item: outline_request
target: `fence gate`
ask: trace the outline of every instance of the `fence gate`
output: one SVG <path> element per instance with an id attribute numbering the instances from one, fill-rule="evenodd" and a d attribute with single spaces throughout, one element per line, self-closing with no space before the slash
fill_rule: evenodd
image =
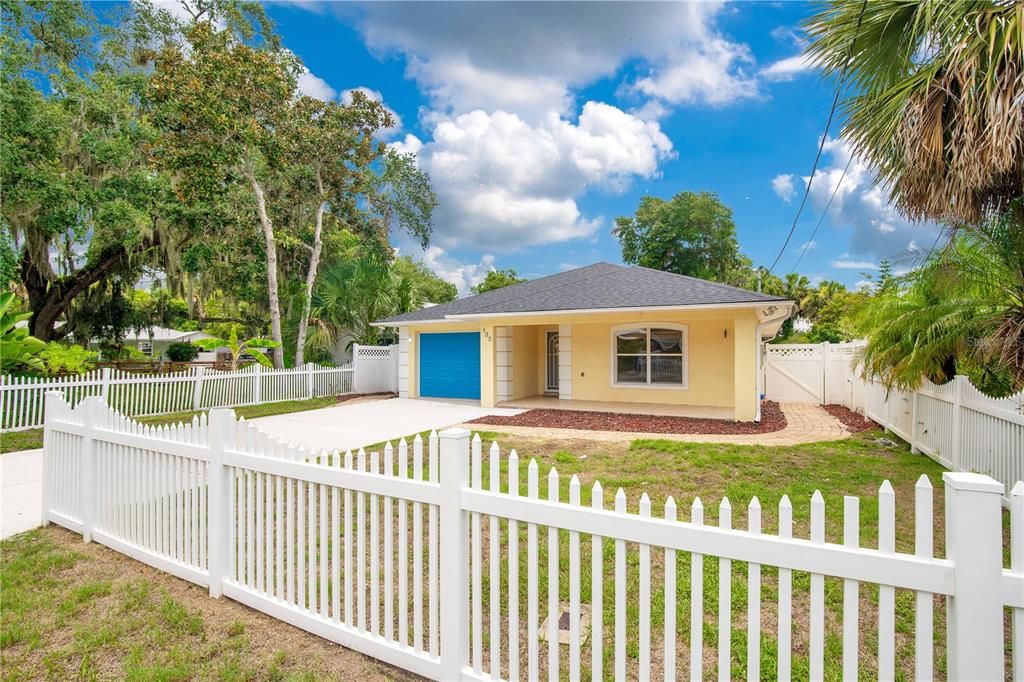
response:
<path id="1" fill-rule="evenodd" d="M 782 402 L 788 402 L 822 404 L 824 400 L 825 355 L 821 344 L 788 344 L 776 346 L 769 345 L 765 346 L 765 393 L 768 398 Z"/>

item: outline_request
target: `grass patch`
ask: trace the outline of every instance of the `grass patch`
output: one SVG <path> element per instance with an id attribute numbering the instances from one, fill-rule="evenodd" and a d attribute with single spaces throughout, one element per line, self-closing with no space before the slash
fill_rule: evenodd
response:
<path id="1" fill-rule="evenodd" d="M 247 419 L 320 409 L 338 404 L 337 397 L 323 397 L 306 400 L 285 401 L 238 407 L 234 408 L 236 415 Z M 42 428 L 3 433 L 0 437 L 0 454 L 9 452 L 40 448 L 44 445 Z M 193 417 L 209 410 L 189 411 L 136 418 L 141 423 L 157 425 L 171 424 L 190 421 Z"/>
<path id="2" fill-rule="evenodd" d="M 212 600 L 205 589 L 171 577 L 94 543 L 85 545 L 77 534 L 52 526 L 0 542 L 0 589 L 3 595 L 0 634 L 0 669 L 3 680 L 66 679 L 188 680 L 383 679 L 410 679 L 406 674 L 258 613 L 227 599 Z"/>

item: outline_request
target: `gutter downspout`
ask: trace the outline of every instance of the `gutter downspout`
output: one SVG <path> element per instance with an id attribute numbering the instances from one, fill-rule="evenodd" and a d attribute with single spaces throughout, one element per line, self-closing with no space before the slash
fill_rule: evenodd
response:
<path id="1" fill-rule="evenodd" d="M 756 396 L 755 423 L 760 423 L 761 419 L 761 407 L 763 388 L 762 384 L 763 380 L 762 362 L 763 350 L 765 342 L 762 340 L 761 333 L 763 328 L 778 321 L 787 319 L 792 313 L 792 305 L 784 315 L 777 316 L 758 324 L 755 329 L 755 384 Z M 767 340 L 772 340 L 778 335 L 778 331 Z"/>

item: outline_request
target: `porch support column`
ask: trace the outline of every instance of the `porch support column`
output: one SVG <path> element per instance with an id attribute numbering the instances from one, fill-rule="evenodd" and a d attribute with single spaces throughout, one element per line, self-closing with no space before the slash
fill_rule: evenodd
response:
<path id="1" fill-rule="evenodd" d="M 399 332 L 397 382 L 398 393 L 400 398 L 410 398 L 410 392 L 409 379 L 410 375 L 409 359 L 410 357 L 410 344 L 411 336 L 407 327 L 400 327 Z"/>
<path id="2" fill-rule="evenodd" d="M 497 328 L 493 325 L 483 325 L 480 329 L 480 337 L 481 407 L 495 407 L 497 392 L 496 381 L 496 338 Z"/>
<path id="3" fill-rule="evenodd" d="M 756 360 L 757 342 L 756 335 L 757 321 L 752 311 L 744 311 L 734 319 L 734 417 L 736 421 L 752 422 L 756 417 L 758 384 L 756 374 Z"/>
<path id="4" fill-rule="evenodd" d="M 514 392 L 513 379 L 514 346 L 513 339 L 513 328 L 508 326 L 495 327 L 496 339 L 496 398 L 498 403 L 512 400 Z"/>
<path id="5" fill-rule="evenodd" d="M 572 326 L 568 324 L 559 324 L 559 331 L 558 345 L 559 353 L 559 400 L 571 400 L 573 395 L 572 340 Z"/>

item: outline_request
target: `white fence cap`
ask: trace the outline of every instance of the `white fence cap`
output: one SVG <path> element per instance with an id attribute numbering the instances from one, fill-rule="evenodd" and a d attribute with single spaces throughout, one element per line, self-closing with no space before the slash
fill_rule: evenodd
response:
<path id="1" fill-rule="evenodd" d="M 1004 485 L 992 478 L 986 475 L 970 472 L 953 472 L 947 471 L 942 474 L 943 480 L 946 484 L 955 489 L 960 490 L 982 492 L 990 492 L 1001 494 L 1004 492 Z"/>

